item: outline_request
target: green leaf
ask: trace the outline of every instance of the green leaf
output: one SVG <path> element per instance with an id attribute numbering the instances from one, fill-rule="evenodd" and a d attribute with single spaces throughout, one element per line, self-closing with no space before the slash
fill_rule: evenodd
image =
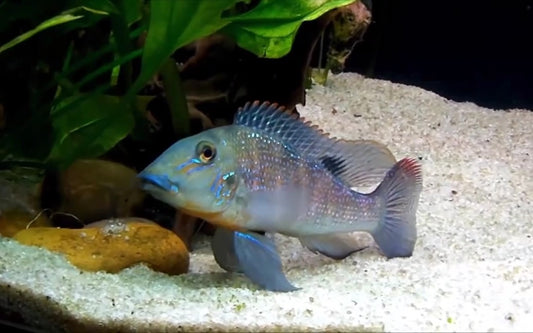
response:
<path id="1" fill-rule="evenodd" d="M 354 0 L 293 0 L 289 1 L 274 0 L 270 1 L 262 1 L 254 8 L 248 12 L 231 17 L 226 17 L 233 22 L 225 27 L 220 31 L 226 34 L 233 37 L 239 46 L 252 52 L 261 57 L 274 58 L 278 58 L 287 54 L 290 50 L 296 33 L 302 22 L 316 19 L 328 11 L 335 8 L 349 4 L 354 2 Z"/>
<path id="2" fill-rule="evenodd" d="M 150 4 L 150 23 L 144 49 L 141 72 L 130 92 L 134 94 L 141 89 L 151 76 L 158 71 L 166 59 L 177 49 L 197 39 L 216 32 L 231 21 L 222 17 L 223 12 L 243 0 L 196 0 L 186 1 L 152 0 Z"/>
<path id="3" fill-rule="evenodd" d="M 51 152 L 47 161 L 62 167 L 69 164 L 77 158 L 96 157 L 106 152 L 127 135 L 133 129 L 134 119 L 126 104 L 119 98 L 112 96 L 98 94 L 93 96 L 83 95 L 71 97 L 59 104 L 57 109 L 53 110 L 51 114 L 53 127 L 55 135 L 55 141 Z"/>
<path id="4" fill-rule="evenodd" d="M 47 29 L 51 27 L 69 22 L 75 20 L 82 18 L 84 16 L 78 15 L 77 16 L 70 14 L 61 14 L 59 15 L 44 21 L 35 28 L 20 35 L 15 38 L 4 45 L 0 46 L 0 53 L 1 53 L 10 48 L 22 42 L 31 37 L 39 32 Z"/>
<path id="5" fill-rule="evenodd" d="M 129 26 L 130 25 L 142 18 L 142 11 L 144 3 L 144 0 L 121 0 L 122 15 Z"/>
<path id="6" fill-rule="evenodd" d="M 36 34 L 42 31 L 58 25 L 64 24 L 73 21 L 78 20 L 85 17 L 85 15 L 74 15 L 79 12 L 84 12 L 99 15 L 107 15 L 111 12 L 117 11 L 113 4 L 106 0 L 88 0 L 87 3 L 96 7 L 90 7 L 86 5 L 73 8 L 65 11 L 60 14 L 46 20 L 42 22 L 33 29 L 26 32 L 16 37 L 0 47 L 0 53 L 30 38 Z"/>
<path id="7" fill-rule="evenodd" d="M 119 10 L 111 0 L 70 0 L 69 3 L 72 8 L 82 8 L 86 10 L 95 14 L 105 15 L 114 14 L 118 14 Z"/>

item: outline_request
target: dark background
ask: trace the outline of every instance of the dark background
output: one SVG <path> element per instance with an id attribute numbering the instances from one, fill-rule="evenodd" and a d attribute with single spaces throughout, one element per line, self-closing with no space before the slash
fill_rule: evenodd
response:
<path id="1" fill-rule="evenodd" d="M 533 0 L 511 0 L 489 1 L 470 0 L 456 1 L 427 1 L 372 0 L 373 21 L 362 42 L 356 45 L 346 64 L 346 71 L 352 71 L 373 77 L 416 86 L 435 92 L 442 96 L 457 101 L 470 101 L 482 106 L 498 109 L 507 108 L 525 108 L 533 110 Z"/>

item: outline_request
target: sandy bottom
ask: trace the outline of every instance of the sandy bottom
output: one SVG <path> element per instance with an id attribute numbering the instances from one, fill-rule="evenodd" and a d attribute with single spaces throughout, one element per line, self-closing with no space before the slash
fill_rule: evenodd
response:
<path id="1" fill-rule="evenodd" d="M 420 157 L 423 163 L 424 185 L 418 212 L 419 238 L 412 258 L 386 260 L 373 248 L 357 253 L 341 261 L 329 259 L 302 248 L 298 241 L 277 235 L 276 239 L 288 279 L 302 290 L 290 293 L 275 293 L 259 290 L 242 276 L 226 273 L 215 264 L 206 240 L 192 253 L 190 274 L 171 278 L 140 265 L 117 274 L 80 272 L 59 256 L 0 237 L 0 308 L 16 310 L 32 323 L 49 330 L 106 328 L 112 330 L 160 331 L 165 330 L 284 330 L 487 331 L 532 331 L 533 322 L 533 112 L 522 110 L 493 111 L 468 103 L 456 103 L 418 88 L 365 78 L 355 74 L 332 75 L 326 87 L 316 87 L 308 92 L 307 107 L 300 109 L 302 114 L 335 136 L 348 139 L 374 139 L 387 144 L 398 159 L 406 156 Z"/>

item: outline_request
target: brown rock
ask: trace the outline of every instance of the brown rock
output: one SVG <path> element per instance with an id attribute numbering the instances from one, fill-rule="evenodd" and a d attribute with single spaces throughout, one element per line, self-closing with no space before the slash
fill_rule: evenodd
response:
<path id="1" fill-rule="evenodd" d="M 81 269 L 89 271 L 103 271 L 114 273 L 139 263 L 143 263 L 157 271 L 173 275 L 187 273 L 189 264 L 189 254 L 185 245 L 174 233 L 154 223 L 147 223 L 145 219 L 135 218 L 128 219 L 114 219 L 99 222 L 81 229 L 52 228 L 46 227 L 23 230 L 17 233 L 13 238 L 23 244 L 43 247 L 55 252 L 63 253 L 71 263 Z"/>
<path id="2" fill-rule="evenodd" d="M 110 161 L 94 159 L 82 159 L 76 161 L 67 169 L 58 175 L 57 184 L 57 189 L 61 201 L 58 207 L 44 207 L 52 208 L 56 211 L 73 214 L 80 220 L 87 223 L 113 217 L 122 217 L 135 216 L 134 209 L 141 204 L 145 195 L 139 187 L 136 177 L 136 171 L 118 163 Z"/>

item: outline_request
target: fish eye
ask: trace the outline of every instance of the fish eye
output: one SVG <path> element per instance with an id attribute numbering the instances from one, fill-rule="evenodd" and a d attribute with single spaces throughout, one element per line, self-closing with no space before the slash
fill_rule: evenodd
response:
<path id="1" fill-rule="evenodd" d="M 202 163 L 207 163 L 211 161 L 215 158 L 216 154 L 216 150 L 215 146 L 211 143 L 207 142 L 200 142 L 197 146 L 197 153 Z"/>

